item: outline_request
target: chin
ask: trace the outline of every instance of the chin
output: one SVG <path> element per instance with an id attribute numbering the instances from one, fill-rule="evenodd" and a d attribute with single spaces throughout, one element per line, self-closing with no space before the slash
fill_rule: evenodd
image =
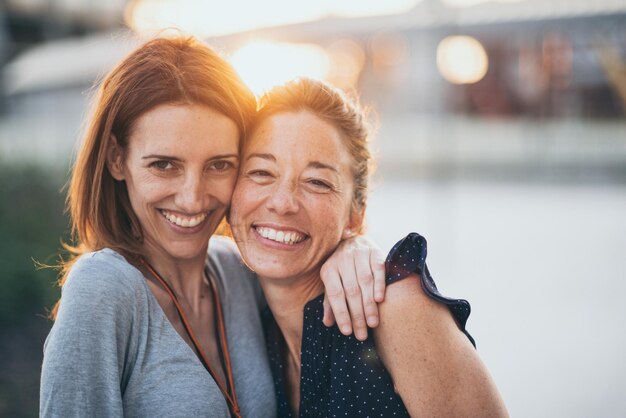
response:
<path id="1" fill-rule="evenodd" d="M 286 281 L 298 277 L 304 273 L 308 269 L 300 269 L 293 265 L 295 264 L 286 260 L 268 258 L 270 259 L 259 260 L 253 265 L 248 266 L 260 277 L 275 281 Z"/>
<path id="2" fill-rule="evenodd" d="M 288 277 L 288 271 L 280 260 L 272 259 L 268 257 L 248 257 L 243 256 L 243 250 L 242 252 L 242 257 L 246 265 L 260 277 L 276 279 L 284 278 Z"/>

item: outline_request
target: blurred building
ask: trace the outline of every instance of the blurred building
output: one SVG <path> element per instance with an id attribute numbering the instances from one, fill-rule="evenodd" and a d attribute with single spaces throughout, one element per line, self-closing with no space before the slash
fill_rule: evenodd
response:
<path id="1" fill-rule="evenodd" d="M 272 56 L 267 48 L 251 53 L 242 70 L 253 68 L 254 75 L 273 73 L 299 59 L 293 46 L 307 47 L 317 54 L 325 78 L 346 89 L 358 91 L 363 101 L 374 106 L 380 117 L 379 143 L 381 166 L 392 166 L 405 172 L 436 173 L 483 170 L 524 175 L 564 170 L 567 175 L 626 177 L 626 137 L 623 133 L 626 99 L 626 0 L 531 0 L 503 3 L 489 2 L 470 7 L 447 7 L 442 0 L 423 0 L 405 14 L 355 18 L 328 17 L 314 21 L 208 38 L 209 43 L 236 60 L 242 51 L 259 39 L 277 46 L 292 46 L 287 54 Z M 0 130 L 0 156 L 64 163 L 73 150 L 94 81 L 136 45 L 138 39 L 121 27 L 125 2 L 118 0 L 105 6 L 83 1 L 65 2 L 75 11 L 62 13 L 53 26 L 66 21 L 67 31 L 84 34 L 39 44 L 13 57 L 3 70 L 4 85 L 2 126 Z M 30 20 L 44 22 L 53 2 L 33 1 L 27 3 L 48 5 L 32 9 Z M 19 8 L 9 6 L 4 11 L 14 23 L 18 20 Z M 18 32 L 9 24 L 8 37 L 15 37 Z"/>
<path id="2" fill-rule="evenodd" d="M 42 42 L 74 36 L 81 36 L 95 31 L 123 26 L 123 12 L 126 0 L 110 0 L 104 1 L 82 0 L 64 0 L 60 1 L 42 0 L 5 0 L 0 6 L 0 25 L 4 34 L 4 42 L 10 56 L 18 53 L 26 48 Z"/>
<path id="3" fill-rule="evenodd" d="M 513 3 L 487 3 L 465 8 L 447 8 L 438 0 L 423 0 L 408 14 L 354 19 L 331 18 L 308 23 L 256 31 L 254 35 L 287 42 L 315 42 L 332 51 L 342 39 L 355 43 L 357 47 L 347 48 L 342 52 L 352 52 L 355 61 L 362 62 L 358 88 L 369 90 L 391 109 L 409 109 L 426 112 L 450 111 L 494 115 L 623 117 L 626 101 L 623 91 L 626 56 L 626 1 L 606 0 L 596 1 L 530 0 Z M 442 76 L 442 65 L 461 67 L 472 66 L 475 58 L 466 46 L 458 58 L 453 57 L 447 64 L 439 61 L 443 39 L 457 35 L 474 38 L 486 52 L 486 66 L 478 78 L 469 82 L 451 80 Z M 232 42 L 244 42 L 249 37 L 248 33 L 231 36 Z M 463 68 L 446 68 L 453 71 L 463 72 Z"/>

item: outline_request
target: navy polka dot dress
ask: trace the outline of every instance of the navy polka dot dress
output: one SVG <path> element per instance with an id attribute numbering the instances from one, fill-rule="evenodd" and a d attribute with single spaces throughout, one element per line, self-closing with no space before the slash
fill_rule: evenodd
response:
<path id="1" fill-rule="evenodd" d="M 408 417 L 408 413 L 400 397 L 395 393 L 392 380 L 377 354 L 371 332 L 367 340 L 362 342 L 351 336 L 347 337 L 341 334 L 336 326 L 328 328 L 323 325 L 323 294 L 305 304 L 301 354 L 300 417 Z M 470 312 L 470 305 L 466 300 L 446 298 L 440 294 L 425 264 L 427 247 L 425 238 L 415 233 L 411 233 L 393 247 L 386 260 L 387 284 L 400 280 L 412 273 L 417 273 L 421 277 L 423 290 L 433 299 L 447 305 L 462 330 L 474 345 L 474 340 L 465 330 L 465 325 Z M 285 346 L 283 336 L 268 309 L 263 317 L 270 360 L 276 391 L 279 417 L 292 417 L 287 395 L 283 364 Z"/>

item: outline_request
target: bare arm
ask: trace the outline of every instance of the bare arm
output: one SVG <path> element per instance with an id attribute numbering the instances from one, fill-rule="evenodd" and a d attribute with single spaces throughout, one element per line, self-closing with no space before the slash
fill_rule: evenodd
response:
<path id="1" fill-rule="evenodd" d="M 459 329 L 447 307 L 429 298 L 422 289 L 419 277 L 414 274 L 387 287 L 384 303 L 379 304 L 380 323 L 374 334 L 377 351 L 393 379 L 396 388 L 411 416 L 446 417 L 508 417 L 507 410 L 493 381 L 473 346 Z"/>

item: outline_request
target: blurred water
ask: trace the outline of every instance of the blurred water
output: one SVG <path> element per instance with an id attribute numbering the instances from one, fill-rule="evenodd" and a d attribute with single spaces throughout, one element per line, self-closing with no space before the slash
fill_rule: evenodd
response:
<path id="1" fill-rule="evenodd" d="M 443 294 L 469 299 L 474 308 L 467 327 L 477 340 L 478 350 L 497 383 L 513 417 L 626 417 L 626 343 L 624 298 L 626 291 L 626 185 L 531 184 L 522 182 L 488 182 L 413 180 L 389 178 L 380 182 L 372 194 L 368 205 L 369 233 L 386 249 L 409 231 L 416 231 L 426 236 L 429 243 L 429 267 Z"/>

